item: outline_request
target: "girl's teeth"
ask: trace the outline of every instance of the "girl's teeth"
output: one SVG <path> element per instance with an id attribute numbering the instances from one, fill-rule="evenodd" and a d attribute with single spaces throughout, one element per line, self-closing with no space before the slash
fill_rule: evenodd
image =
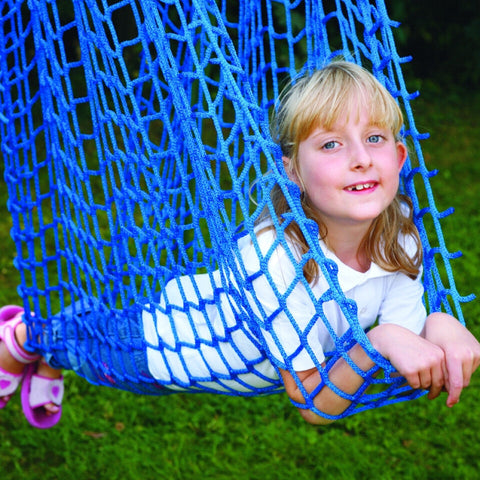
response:
<path id="1" fill-rule="evenodd" d="M 356 190 L 361 190 L 372 187 L 372 184 L 360 184 L 349 188 L 349 190 L 353 191 Z"/>

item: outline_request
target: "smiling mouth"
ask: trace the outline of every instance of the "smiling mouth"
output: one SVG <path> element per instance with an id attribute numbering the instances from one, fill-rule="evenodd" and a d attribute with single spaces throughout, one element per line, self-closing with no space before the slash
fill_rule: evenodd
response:
<path id="1" fill-rule="evenodd" d="M 372 182 L 368 183 L 362 183 L 354 185 L 347 187 L 346 188 L 347 191 L 360 191 L 368 189 L 370 189 L 376 186 L 376 184 L 375 182 Z"/>

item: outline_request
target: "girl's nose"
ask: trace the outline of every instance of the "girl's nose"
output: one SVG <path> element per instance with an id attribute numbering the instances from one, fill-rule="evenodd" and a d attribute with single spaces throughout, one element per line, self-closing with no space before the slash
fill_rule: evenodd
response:
<path id="1" fill-rule="evenodd" d="M 372 161 L 370 154 L 368 150 L 363 143 L 359 143 L 352 146 L 351 155 L 351 169 L 363 169 L 367 168 L 371 165 Z"/>

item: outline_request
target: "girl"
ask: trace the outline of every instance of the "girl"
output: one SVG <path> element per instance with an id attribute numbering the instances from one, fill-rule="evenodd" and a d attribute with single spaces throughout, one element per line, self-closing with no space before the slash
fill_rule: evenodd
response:
<path id="1" fill-rule="evenodd" d="M 277 135 L 284 154 L 284 163 L 288 175 L 301 189 L 305 214 L 318 223 L 321 246 L 326 256 L 334 260 L 339 268 L 339 281 L 346 296 L 357 301 L 359 322 L 364 329 L 372 326 L 378 317 L 379 324 L 367 333 L 372 346 L 390 362 L 414 389 L 429 389 L 429 398 L 436 398 L 444 388 L 448 391 L 447 405 L 452 406 L 458 401 L 462 388 L 468 385 L 472 373 L 479 366 L 479 343 L 456 319 L 441 312 L 427 316 L 422 302 L 423 290 L 420 280 L 422 252 L 419 237 L 413 222 L 408 199 L 398 195 L 399 173 L 407 157 L 407 149 L 398 137 L 403 120 L 399 107 L 390 95 L 371 74 L 356 65 L 344 62 L 336 62 L 300 81 L 284 97 L 276 122 Z M 308 358 L 304 359 L 299 360 L 293 364 L 296 379 L 288 370 L 279 368 L 288 396 L 300 405 L 305 401 L 303 391 L 310 393 L 322 383 L 319 371 Z M 364 381 L 343 359 L 339 359 L 330 372 L 329 377 L 333 384 L 348 394 L 354 394 Z M 337 416 L 349 406 L 349 401 L 324 386 L 315 398 L 314 404 L 320 411 Z M 368 371 L 374 364 L 358 344 L 349 351 L 349 356 L 360 369 Z M 318 285 L 321 281 L 318 265 L 310 261 L 305 264 L 304 274 L 320 295 Z M 302 234 L 295 224 L 287 226 L 287 232 L 303 254 L 307 248 Z M 340 334 L 348 328 L 339 314 L 327 318 Z M 299 409 L 304 418 L 313 423 L 329 423 L 326 419 L 313 414 L 311 410 Z M 277 187 L 277 216 L 289 209 Z M 328 335 L 320 333 L 317 352 L 327 347 Z M 310 320 L 308 311 L 303 322 Z"/>
<path id="2" fill-rule="evenodd" d="M 244 235 L 234 253 L 240 258 L 239 269 L 244 279 L 230 278 L 223 272 L 182 277 L 169 281 L 156 304 L 143 306 L 142 322 L 129 313 L 109 323 L 83 311 L 92 326 L 107 325 L 100 335 L 122 340 L 128 348 L 110 350 L 79 348 L 73 356 L 64 345 L 86 341 L 70 330 L 76 322 L 59 322 L 50 343 L 49 366 L 27 355 L 23 347 L 26 339 L 25 326 L 15 315 L 0 332 L 0 367 L 5 384 L 11 383 L 0 395 L 5 403 L 24 374 L 23 362 L 38 365 L 37 377 L 58 379 L 61 372 L 51 367 L 72 368 L 93 383 L 103 383 L 130 390 L 156 394 L 179 390 L 252 393 L 276 391 L 281 384 L 306 421 L 324 425 L 351 405 L 348 397 L 362 387 L 363 377 L 340 355 L 328 373 L 335 390 L 322 383 L 322 372 L 326 356 L 336 348 L 335 340 L 350 328 L 339 306 L 325 297 L 330 288 L 317 263 L 310 258 L 308 245 L 298 225 L 288 217 L 290 208 L 279 186 L 274 187 L 272 196 L 277 226 L 267 209 L 256 226 L 254 240 Z M 436 398 L 444 388 L 448 393 L 447 406 L 454 405 L 480 362 L 480 343 L 454 318 L 441 312 L 427 316 L 422 301 L 421 267 L 422 251 L 408 201 L 397 193 L 400 172 L 408 152 L 397 136 L 403 123 L 401 111 L 384 87 L 368 71 L 348 62 L 336 62 L 297 82 L 281 100 L 274 131 L 282 149 L 285 169 L 290 180 L 298 186 L 305 215 L 318 226 L 319 244 L 326 257 L 338 265 L 338 281 L 347 297 L 356 302 L 360 327 L 371 330 L 366 334 L 373 347 L 391 363 L 413 389 L 429 389 L 429 398 Z M 375 364 L 358 343 L 347 354 L 360 370 L 369 371 Z M 45 419 L 57 415 L 59 397 L 44 396 L 43 404 L 35 403 L 35 410 L 43 409 Z M 38 385 L 27 376 L 24 382 L 33 399 Z M 307 407 L 306 395 L 311 395 L 319 415 Z M 133 344 L 138 345 L 134 355 L 126 356 Z M 24 404 L 24 410 L 32 409 L 32 398 Z M 72 316 L 82 311 L 73 304 Z M 142 386 L 130 379 L 143 378 Z"/>

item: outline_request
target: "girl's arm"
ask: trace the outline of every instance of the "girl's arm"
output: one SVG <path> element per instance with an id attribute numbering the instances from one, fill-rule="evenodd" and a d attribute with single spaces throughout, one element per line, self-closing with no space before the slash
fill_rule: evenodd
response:
<path id="1" fill-rule="evenodd" d="M 459 400 L 462 390 L 469 385 L 471 376 L 478 367 L 480 363 L 480 344 L 472 334 L 455 318 L 439 311 L 428 316 L 426 321 L 424 330 L 422 334 L 428 341 L 438 346 L 444 351 L 446 368 L 445 383 L 445 387 L 448 393 L 447 406 L 451 407 L 456 404 Z"/>
<path id="2" fill-rule="evenodd" d="M 354 394 L 363 383 L 363 378 L 352 369 L 345 360 L 339 359 L 332 367 L 329 373 L 330 380 L 345 393 Z M 314 400 L 315 407 L 321 411 L 331 415 L 339 415 L 350 405 L 349 401 L 336 394 L 329 388 L 325 385 Z M 280 369 L 280 371 L 287 395 L 294 401 L 298 403 L 305 403 L 303 395 L 298 385 L 296 380 L 289 371 Z M 298 379 L 302 382 L 303 386 L 308 393 L 312 392 L 322 381 L 321 375 L 316 367 L 305 371 L 296 372 Z M 367 371 L 374 366 L 373 362 L 368 356 L 360 345 L 356 344 L 349 352 L 349 356 L 357 365 L 362 370 Z M 317 415 L 309 409 L 298 408 L 299 412 L 304 420 L 311 424 L 326 425 L 334 421 Z"/>
<path id="3" fill-rule="evenodd" d="M 373 347 L 388 360 L 407 381 L 410 386 L 415 389 L 429 389 L 431 398 L 438 396 L 445 384 L 445 376 L 446 372 L 444 352 L 440 347 L 405 328 L 394 324 L 384 324 L 376 327 L 369 331 L 367 335 Z M 329 380 L 347 394 L 354 394 L 363 383 L 363 378 L 354 371 L 344 359 L 339 359 L 333 366 L 329 373 Z M 334 393 L 329 387 L 324 386 L 314 400 L 315 408 L 330 415 L 339 415 L 350 405 L 350 401 Z M 287 394 L 294 401 L 298 403 L 304 403 L 303 395 L 294 378 L 287 370 L 280 370 Z M 366 371 L 373 367 L 374 363 L 358 343 L 349 352 L 349 356 L 360 369 Z M 314 368 L 309 370 L 296 373 L 308 393 L 312 392 L 322 380 L 318 370 Z M 314 414 L 311 410 L 299 408 L 302 417 L 309 423 L 323 425 L 328 424 L 333 421 Z"/>

